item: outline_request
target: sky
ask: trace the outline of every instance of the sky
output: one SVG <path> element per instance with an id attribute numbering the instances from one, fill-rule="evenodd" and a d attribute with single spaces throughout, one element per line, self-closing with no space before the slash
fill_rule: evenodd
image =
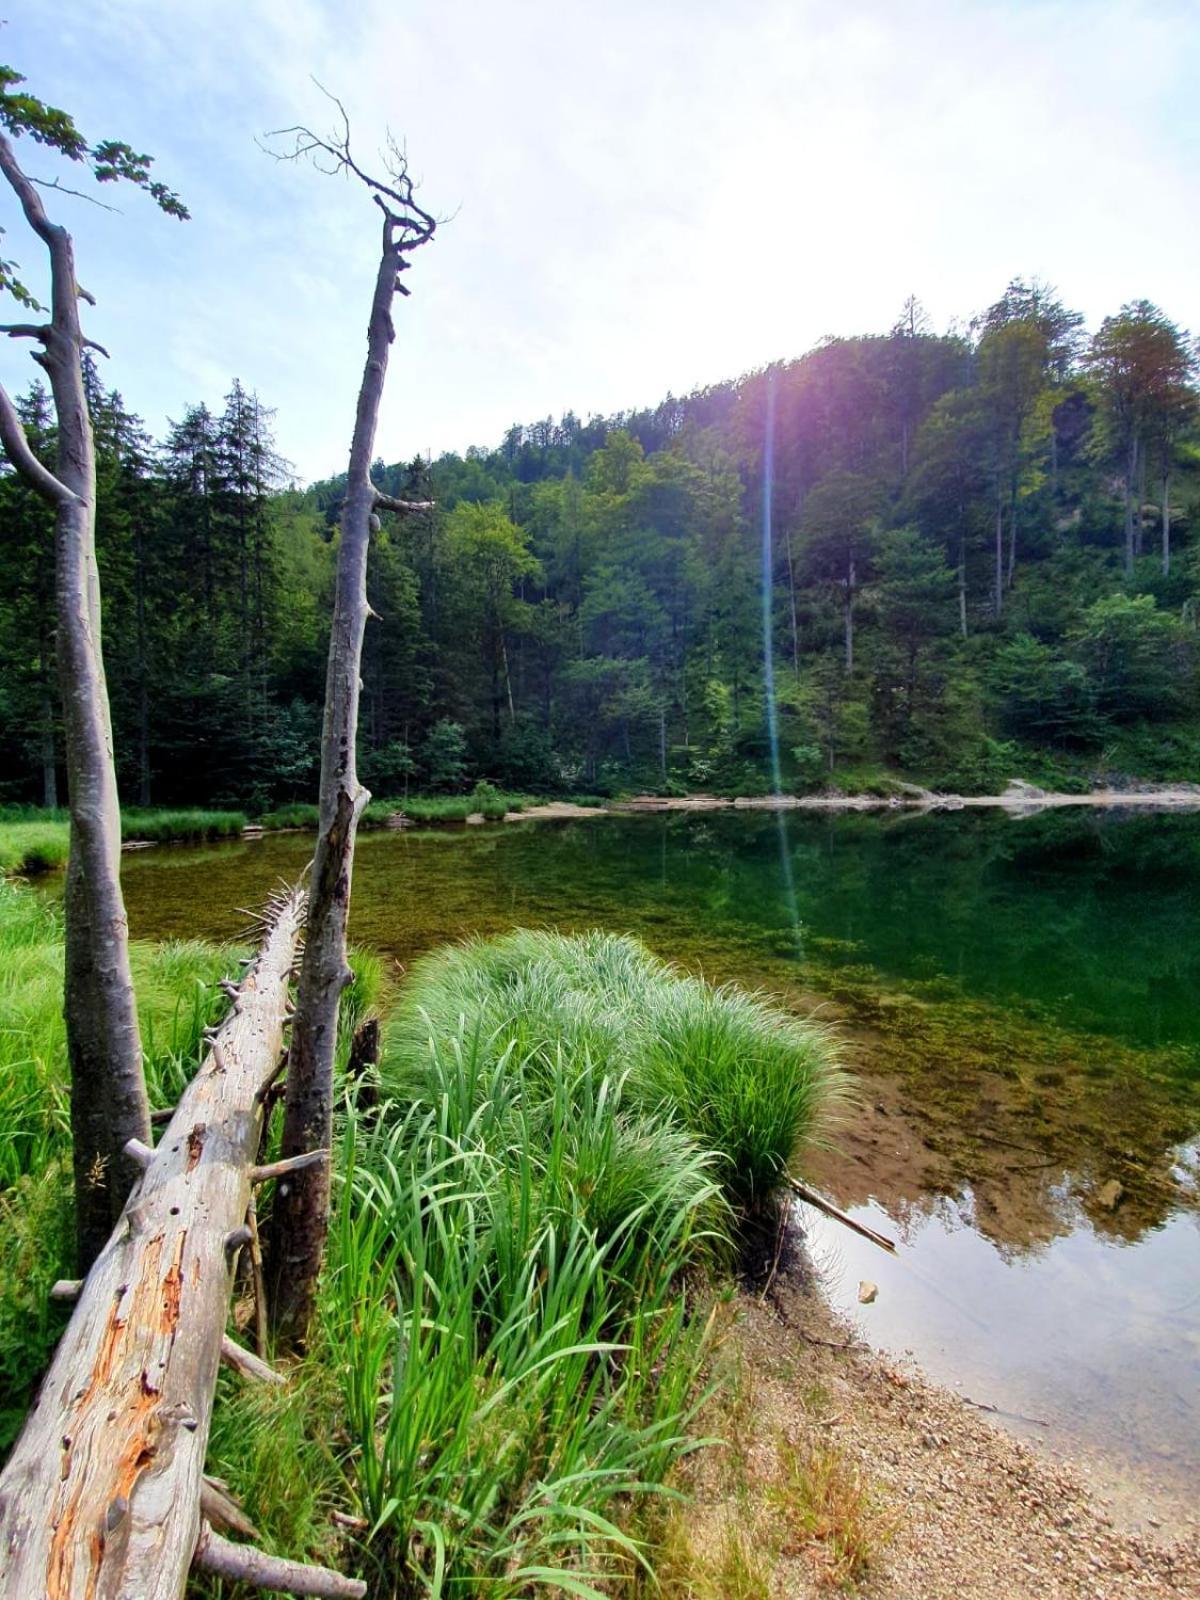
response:
<path id="1" fill-rule="evenodd" d="M 219 406 L 235 375 L 276 411 L 277 442 L 302 482 L 345 468 L 379 244 L 376 209 L 355 185 L 270 159 L 258 142 L 273 127 L 331 122 L 316 80 L 345 103 L 362 157 L 380 148 L 388 128 L 405 144 L 422 203 L 446 220 L 408 272 L 377 443 L 384 460 L 497 444 L 508 426 L 573 409 L 581 415 L 643 405 L 801 353 L 825 336 L 886 330 L 915 293 L 939 330 L 965 323 L 1019 274 L 1049 280 L 1092 327 L 1127 300 L 1148 297 L 1184 326 L 1200 332 L 1200 0 L 588 0 L 10 0 L 0 56 L 26 75 L 30 91 L 72 113 L 88 138 L 118 137 L 147 152 L 193 213 L 186 225 L 159 215 L 143 195 L 103 191 L 119 214 L 53 195 L 56 215 L 74 231 L 80 280 L 97 299 L 86 330 L 111 352 L 104 376 L 157 433 L 190 402 Z M 42 264 L 6 190 L 0 202 L 8 249 L 36 291 Z M 0 379 L 15 392 L 34 375 L 25 344 L 0 348 Z M 51 159 L 23 146 L 28 170 L 51 176 Z"/>

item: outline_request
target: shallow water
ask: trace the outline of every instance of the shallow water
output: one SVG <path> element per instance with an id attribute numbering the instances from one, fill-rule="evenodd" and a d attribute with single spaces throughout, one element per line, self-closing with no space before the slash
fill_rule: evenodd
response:
<path id="1" fill-rule="evenodd" d="M 860 1276 L 879 1284 L 878 1301 L 857 1313 L 868 1336 L 999 1411 L 999 1419 L 1095 1457 L 1108 1485 L 1159 1483 L 1179 1494 L 1200 1477 L 1200 1234 L 1194 1145 L 1200 1124 L 1200 817 L 1062 812 L 1021 819 L 983 813 L 926 816 L 660 815 L 363 835 L 357 855 L 352 936 L 403 965 L 438 941 L 522 924 L 622 928 L 713 978 L 755 983 L 837 1022 L 864 1094 L 834 1153 L 813 1155 L 812 1174 L 830 1193 L 903 1241 L 897 1262 L 840 1230 L 814 1226 L 813 1251 L 829 1263 L 833 1297 L 854 1310 Z M 235 937 L 272 884 L 300 873 L 313 842 L 301 833 L 199 848 L 163 847 L 129 854 L 123 869 L 132 930 L 138 936 Z M 1115 1209 L 1103 1197 L 1114 1179 L 1121 1187 Z"/>

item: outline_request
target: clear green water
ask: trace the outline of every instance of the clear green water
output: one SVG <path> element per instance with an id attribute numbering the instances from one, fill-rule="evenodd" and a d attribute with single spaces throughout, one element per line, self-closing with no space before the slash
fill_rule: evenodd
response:
<path id="1" fill-rule="evenodd" d="M 1196 1154 L 1200 1120 L 1200 816 L 1068 811 L 1020 819 L 986 811 L 935 815 L 665 814 L 363 835 L 356 864 L 352 938 L 393 958 L 396 977 L 416 954 L 443 940 L 520 925 L 622 928 L 711 977 L 752 983 L 837 1022 L 862 1085 L 862 1107 L 832 1155 L 813 1156 L 812 1174 L 845 1205 L 862 1208 L 903 1240 L 897 1262 L 816 1230 L 813 1247 L 842 1266 L 829 1274 L 835 1297 L 854 1307 L 858 1276 L 872 1276 L 882 1293 L 861 1318 L 877 1343 L 914 1353 L 937 1376 L 1010 1413 L 1041 1418 L 1060 1443 L 1102 1451 L 1115 1480 L 1128 1471 L 1177 1486 L 1200 1471 L 1200 1256 Z M 162 847 L 128 855 L 123 872 L 134 935 L 235 937 L 270 886 L 303 870 L 312 838 L 299 833 L 200 848 Z M 1103 1185 L 1122 1186 L 1115 1210 L 1103 1204 Z"/>

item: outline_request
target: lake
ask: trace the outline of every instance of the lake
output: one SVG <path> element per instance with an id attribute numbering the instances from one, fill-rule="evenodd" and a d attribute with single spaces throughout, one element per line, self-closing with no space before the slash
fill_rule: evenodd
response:
<path id="1" fill-rule="evenodd" d="M 389 957 L 392 975 L 437 942 L 522 925 L 632 930 L 658 952 L 718 981 L 738 979 L 837 1024 L 861 1099 L 830 1150 L 811 1153 L 806 1170 L 839 1203 L 899 1240 L 896 1260 L 805 1209 L 804 1224 L 833 1298 L 881 1349 L 912 1353 L 928 1372 L 1056 1450 L 1086 1457 L 1092 1477 L 1121 1505 L 1179 1504 L 1200 1469 L 1200 816 L 1078 810 L 1017 818 L 989 811 L 942 814 L 675 813 L 363 834 L 356 859 L 352 937 Z M 146 849 L 126 856 L 123 875 L 134 936 L 235 938 L 272 884 L 298 876 L 312 849 L 311 835 L 285 834 L 221 845 Z M 860 1278 L 880 1287 L 873 1305 L 857 1305 Z"/>

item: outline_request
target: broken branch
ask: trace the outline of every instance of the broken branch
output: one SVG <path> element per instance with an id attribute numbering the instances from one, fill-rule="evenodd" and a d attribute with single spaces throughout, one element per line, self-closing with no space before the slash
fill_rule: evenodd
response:
<path id="1" fill-rule="evenodd" d="M 224 1335 L 221 1342 L 220 1355 L 222 1360 L 242 1377 L 248 1380 L 262 1382 L 282 1387 L 286 1382 L 285 1376 L 256 1355 L 239 1344 L 230 1335 Z"/>
<path id="2" fill-rule="evenodd" d="M 362 1600 L 368 1591 L 362 1580 L 351 1579 L 329 1569 L 291 1561 L 268 1555 L 260 1550 L 234 1544 L 220 1535 L 207 1522 L 202 1525 L 193 1560 L 194 1567 L 218 1577 L 272 1591 L 307 1597 L 319 1597 L 323 1600 Z"/>
<path id="3" fill-rule="evenodd" d="M 376 489 L 374 497 L 374 504 L 379 507 L 399 513 L 410 513 L 430 511 L 435 509 L 435 501 L 408 501 L 395 498 Z"/>
<path id="4" fill-rule="evenodd" d="M 893 1241 L 851 1217 L 807 1185 L 790 1176 L 787 1181 L 790 1187 L 798 1197 L 892 1255 L 896 1255 L 896 1245 Z"/>
<path id="5" fill-rule="evenodd" d="M 258 1185 L 271 1179 L 280 1177 L 292 1172 L 313 1166 L 327 1159 L 330 1151 L 324 1149 L 320 1149 L 252 1168 L 250 1176 L 252 1185 Z"/>

